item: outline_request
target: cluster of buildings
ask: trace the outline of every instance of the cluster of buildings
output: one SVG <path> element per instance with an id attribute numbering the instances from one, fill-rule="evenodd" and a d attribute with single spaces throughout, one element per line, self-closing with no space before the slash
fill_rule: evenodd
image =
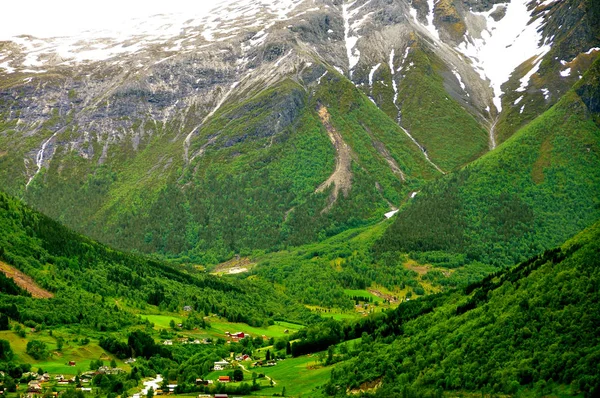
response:
<path id="1" fill-rule="evenodd" d="M 26 393 L 31 397 L 37 394 L 42 394 L 44 389 L 44 383 L 52 381 L 53 379 L 57 386 L 69 386 L 76 385 L 77 381 L 77 377 L 66 378 L 62 375 L 57 375 L 51 378 L 49 374 L 45 373 L 41 375 L 31 372 L 27 372 L 21 376 L 26 378 L 29 377 L 32 379 L 28 382 Z M 84 386 L 90 384 L 94 376 L 101 374 L 117 374 L 123 372 L 123 370 L 119 368 L 111 368 L 107 366 L 102 366 L 96 371 L 90 371 L 83 373 L 79 376 L 79 383 L 77 386 L 77 390 L 84 392 L 92 392 L 92 388 Z M 74 367 L 75 362 L 71 361 L 67 364 Z M 58 392 L 52 392 L 52 396 L 57 396 Z"/>
<path id="2" fill-rule="evenodd" d="M 191 341 L 187 338 L 180 338 L 176 340 L 177 343 L 182 344 L 211 344 L 210 341 L 206 338 L 202 340 L 196 339 Z M 167 339 L 169 340 L 164 340 L 162 344 L 167 346 L 171 346 L 175 343 L 174 342 L 173 340 Z"/>
<path id="3" fill-rule="evenodd" d="M 236 342 L 247 337 L 252 337 L 248 334 L 243 332 L 234 332 L 236 333 L 225 332 L 225 335 L 232 341 Z"/>

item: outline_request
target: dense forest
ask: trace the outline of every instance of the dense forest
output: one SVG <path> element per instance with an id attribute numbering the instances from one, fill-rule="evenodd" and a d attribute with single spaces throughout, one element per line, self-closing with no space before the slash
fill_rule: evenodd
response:
<path id="1" fill-rule="evenodd" d="M 600 217 L 600 146 L 599 110 L 596 105 L 600 94 L 600 61 L 596 61 L 583 77 L 556 105 L 518 132 L 495 150 L 463 168 L 424 187 L 417 197 L 400 213 L 395 222 L 375 246 L 376 253 L 399 252 L 416 252 L 418 257 L 431 252 L 445 252 L 452 256 L 465 256 L 463 262 L 479 261 L 498 266 L 509 266 L 559 244 L 577 232 L 590 225 Z"/>
<path id="2" fill-rule="evenodd" d="M 405 396 L 416 391 L 435 391 L 462 390 L 514 394 L 523 386 L 529 386 L 543 396 L 556 383 L 569 385 L 573 393 L 583 392 L 586 397 L 597 396 L 600 391 L 600 309 L 598 299 L 600 288 L 600 223 L 595 225 L 567 242 L 562 247 L 548 251 L 504 272 L 497 273 L 463 290 L 441 296 L 422 298 L 423 304 L 410 303 L 418 310 L 419 316 L 413 320 L 403 315 L 405 304 L 388 314 L 378 328 L 367 329 L 368 336 L 363 336 L 361 345 L 348 354 L 352 359 L 333 371 L 331 381 L 327 388 L 332 395 L 377 380 L 383 383 L 373 396 Z"/>
<path id="3" fill-rule="evenodd" d="M 0 227 L 4 233 L 0 235 L 0 259 L 32 277 L 42 287 L 56 296 L 51 300 L 38 300 L 25 296 L 15 285 L 0 278 L 11 290 L 0 296 L 0 308 L 18 308 L 10 313 L 1 310 L 16 321 L 50 325 L 67 324 L 76 322 L 101 330 L 117 330 L 140 321 L 126 311 L 122 311 L 106 298 L 121 298 L 133 306 L 152 305 L 168 310 L 175 310 L 187 305 L 193 307 L 197 312 L 220 314 L 231 320 L 260 325 L 274 318 L 307 321 L 313 316 L 307 310 L 275 291 L 259 280 L 224 280 L 201 272 L 184 271 L 160 261 L 116 251 L 77 234 L 4 194 L 0 193 Z"/>

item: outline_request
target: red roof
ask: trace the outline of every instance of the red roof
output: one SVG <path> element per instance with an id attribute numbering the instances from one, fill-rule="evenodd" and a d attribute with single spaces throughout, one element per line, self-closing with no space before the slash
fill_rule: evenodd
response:
<path id="1" fill-rule="evenodd" d="M 228 376 L 219 376 L 219 381 L 230 381 L 230 377 Z"/>

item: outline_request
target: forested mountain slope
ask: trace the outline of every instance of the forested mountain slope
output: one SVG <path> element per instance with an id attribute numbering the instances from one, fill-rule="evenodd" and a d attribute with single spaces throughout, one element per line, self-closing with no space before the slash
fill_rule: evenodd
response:
<path id="1" fill-rule="evenodd" d="M 347 229 L 373 222 L 404 203 L 405 199 L 425 183 L 479 158 L 559 100 L 599 54 L 598 6 L 593 0 L 492 2 L 476 0 L 453 2 L 357 0 L 352 2 L 327 0 L 220 0 L 197 15 L 193 6 L 185 16 L 169 14 L 150 16 L 125 36 L 105 31 L 62 37 L 23 35 L 0 37 L 0 182 L 5 190 L 73 229 L 118 248 L 180 257 L 203 263 L 213 263 L 257 249 L 271 250 L 317 241 Z"/>
<path id="2" fill-rule="evenodd" d="M 570 385 L 570 393 L 593 397 L 600 392 L 599 360 L 600 356 L 600 310 L 598 296 L 600 289 L 600 224 L 596 223 L 558 248 L 550 250 L 508 270 L 491 275 L 479 283 L 460 291 L 403 304 L 372 327 L 352 354 L 354 358 L 332 371 L 332 379 L 327 389 L 333 395 L 345 396 L 352 389 L 374 387 L 367 396 L 439 396 L 444 391 L 464 390 L 500 394 L 514 394 L 526 387 L 537 397 L 551 392 L 557 384 Z M 408 314 L 421 312 L 413 321 Z"/>
<path id="3" fill-rule="evenodd" d="M 377 251 L 427 252 L 436 251 L 467 254 L 469 259 L 499 265 L 511 265 L 558 244 L 600 218 L 600 110 L 600 61 L 597 60 L 591 68 L 559 102 L 492 152 L 462 169 L 429 185 L 398 215 L 397 219 L 375 247 Z"/>
<path id="4" fill-rule="evenodd" d="M 21 322 L 30 321 L 48 326 L 74 323 L 101 331 L 116 331 L 143 321 L 136 316 L 116 306 L 114 299 L 124 300 L 129 306 L 142 308 L 146 305 L 158 306 L 164 310 L 177 311 L 187 305 L 200 312 L 220 314 L 232 320 L 261 326 L 266 320 L 276 318 L 308 320 L 310 313 L 280 293 L 271 290 L 259 282 L 247 280 L 242 283 L 224 280 L 192 270 L 185 272 L 158 261 L 116 251 L 75 233 L 5 194 L 0 192 L 0 261 L 13 267 L 32 278 L 40 287 L 50 292 L 53 298 L 47 299 L 32 298 L 14 286 L 12 279 L 4 280 L 7 287 L 0 296 L 0 310 L 14 320 Z"/>

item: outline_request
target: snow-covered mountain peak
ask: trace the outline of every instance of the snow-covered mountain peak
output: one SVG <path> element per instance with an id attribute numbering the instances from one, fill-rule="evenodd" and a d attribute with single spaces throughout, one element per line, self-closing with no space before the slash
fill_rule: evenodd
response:
<path id="1" fill-rule="evenodd" d="M 48 15 L 45 23 L 25 23 L 16 27 L 9 24 L 0 29 L 0 40 L 10 43 L 0 50 L 0 67 L 8 73 L 17 71 L 33 73 L 44 73 L 47 66 L 67 66 L 80 63 L 109 60 L 114 57 L 135 54 L 152 47 L 166 51 L 189 52 L 208 46 L 212 43 L 226 41 L 246 33 L 250 29 L 262 32 L 259 36 L 264 40 L 265 30 L 277 23 L 303 12 L 308 7 L 298 7 L 303 3 L 315 3 L 307 0 L 218 0 L 208 5 L 204 2 L 169 2 L 162 7 L 146 7 L 126 8 L 123 13 L 103 14 L 95 18 L 87 12 L 78 13 L 76 8 L 70 18 L 64 27 L 59 26 L 64 15 Z M 40 21 L 35 16 L 30 19 L 24 17 L 24 22 Z"/>

